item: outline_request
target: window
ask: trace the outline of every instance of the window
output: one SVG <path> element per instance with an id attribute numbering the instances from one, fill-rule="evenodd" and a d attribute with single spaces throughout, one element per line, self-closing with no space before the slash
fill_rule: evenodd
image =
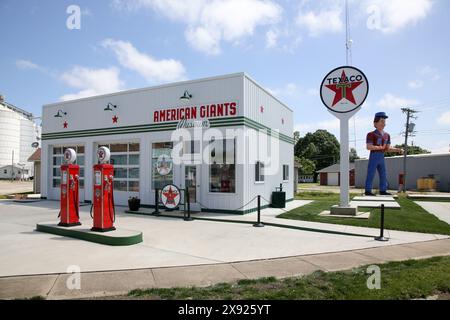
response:
<path id="1" fill-rule="evenodd" d="M 218 140 L 211 140 L 209 148 L 210 154 L 210 183 L 209 190 L 210 192 L 233 193 L 235 192 L 235 139 L 222 139 Z"/>
<path id="2" fill-rule="evenodd" d="M 258 161 L 257 161 L 255 165 L 255 182 L 264 182 L 264 165 L 262 162 Z"/>
<path id="3" fill-rule="evenodd" d="M 162 189 L 166 184 L 173 183 L 173 165 L 172 156 L 173 142 L 161 142 L 159 143 L 153 143 L 152 146 L 152 190 L 158 189 Z"/>
<path id="4" fill-rule="evenodd" d="M 114 165 L 114 191 L 135 192 L 139 192 L 139 187 L 140 167 L 139 169 L 140 150 L 139 143 L 133 143 L 100 144 L 99 146 L 104 146 L 110 149 L 111 154 L 110 159 L 110 163 Z"/>
<path id="5" fill-rule="evenodd" d="M 4 169 L 4 174 L 7 174 L 7 169 Z"/>
<path id="6" fill-rule="evenodd" d="M 64 153 L 66 149 L 71 148 L 75 150 L 77 154 L 77 158 L 74 164 L 78 164 L 80 166 L 79 183 L 79 188 L 84 188 L 84 167 L 85 163 L 84 152 L 84 146 L 54 146 L 52 154 L 52 185 L 55 189 L 60 187 L 60 181 L 61 177 L 60 166 L 64 163 L 63 158 Z"/>
<path id="7" fill-rule="evenodd" d="M 184 141 L 183 148 L 183 154 L 196 154 L 200 153 L 200 141 L 198 140 L 191 140 L 187 141 Z"/>
<path id="8" fill-rule="evenodd" d="M 288 181 L 289 179 L 289 165 L 283 165 L 283 181 Z"/>

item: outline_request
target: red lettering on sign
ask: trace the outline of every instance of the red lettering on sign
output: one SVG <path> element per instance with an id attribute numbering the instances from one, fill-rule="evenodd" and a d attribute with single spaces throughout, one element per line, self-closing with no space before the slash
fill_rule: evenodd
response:
<path id="1" fill-rule="evenodd" d="M 236 103 L 232 102 L 230 105 L 230 115 L 234 116 L 235 114 L 236 116 Z"/>
<path id="2" fill-rule="evenodd" d="M 183 119 L 188 120 L 193 119 L 197 119 L 198 114 L 199 118 L 220 117 L 229 116 L 233 116 L 237 114 L 237 103 L 233 102 L 226 102 L 217 104 L 203 105 L 198 108 L 197 106 L 188 107 L 176 108 L 154 111 L 153 118 L 154 123 L 169 121 L 179 121 Z M 199 113 L 197 112 L 199 108 Z"/>

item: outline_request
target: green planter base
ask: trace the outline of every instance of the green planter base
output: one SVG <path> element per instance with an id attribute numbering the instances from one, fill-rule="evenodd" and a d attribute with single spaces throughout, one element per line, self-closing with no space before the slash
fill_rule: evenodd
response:
<path id="1" fill-rule="evenodd" d="M 143 241 L 143 237 L 142 232 L 122 229 L 119 229 L 105 233 L 93 231 L 88 227 L 82 225 L 80 226 L 67 227 L 59 226 L 55 223 L 38 223 L 36 227 L 36 231 L 44 232 L 78 239 L 113 246 L 125 246 L 137 244 Z"/>

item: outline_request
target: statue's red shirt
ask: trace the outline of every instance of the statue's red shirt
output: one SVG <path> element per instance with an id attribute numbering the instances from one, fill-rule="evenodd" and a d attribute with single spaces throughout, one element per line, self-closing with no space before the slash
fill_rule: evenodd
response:
<path id="1" fill-rule="evenodd" d="M 384 131 L 383 135 L 380 131 L 376 130 L 371 132 L 367 133 L 366 142 L 367 144 L 371 144 L 375 146 L 384 146 L 389 145 L 391 144 L 390 135 Z M 370 152 L 385 152 L 385 150 L 373 150 Z"/>

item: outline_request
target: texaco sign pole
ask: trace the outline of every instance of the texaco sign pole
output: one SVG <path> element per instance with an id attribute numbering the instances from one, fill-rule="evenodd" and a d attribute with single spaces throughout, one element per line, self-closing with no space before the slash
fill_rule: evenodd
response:
<path id="1" fill-rule="evenodd" d="M 369 85 L 366 77 L 363 72 L 356 68 L 348 66 L 344 66 L 335 69 L 328 73 L 322 82 L 320 90 L 322 103 L 327 107 L 328 111 L 340 120 L 340 205 L 331 208 L 331 214 L 356 215 L 357 211 L 356 207 L 352 208 L 349 204 L 349 119 L 358 112 L 368 95 Z"/>

